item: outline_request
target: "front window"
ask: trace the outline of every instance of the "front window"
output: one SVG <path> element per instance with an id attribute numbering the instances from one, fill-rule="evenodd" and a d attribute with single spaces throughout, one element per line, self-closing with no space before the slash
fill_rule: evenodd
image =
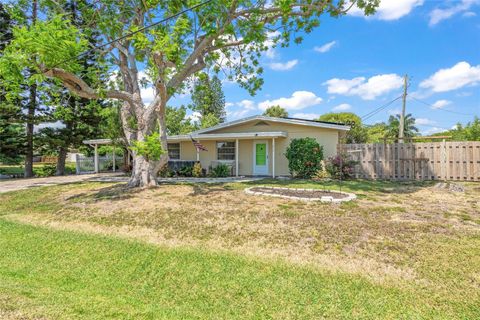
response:
<path id="1" fill-rule="evenodd" d="M 175 160 L 179 160 L 180 158 L 180 143 L 168 143 L 168 153 L 169 159 Z"/>
<path id="2" fill-rule="evenodd" d="M 220 142 L 217 142 L 217 160 L 235 160 L 235 142 L 231 142 L 224 141 Z"/>

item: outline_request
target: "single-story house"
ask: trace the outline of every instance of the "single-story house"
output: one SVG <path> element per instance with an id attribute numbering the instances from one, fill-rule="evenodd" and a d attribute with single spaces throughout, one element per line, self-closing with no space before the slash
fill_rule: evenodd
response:
<path id="1" fill-rule="evenodd" d="M 257 175 L 264 176 L 270 175 L 274 177 L 278 176 L 289 175 L 288 161 L 284 154 L 291 140 L 297 138 L 311 137 L 316 139 L 323 148 L 325 157 L 334 156 L 337 151 L 337 145 L 341 137 L 351 128 L 347 125 L 336 123 L 301 119 L 291 118 L 279 118 L 263 116 L 253 116 L 233 121 L 224 123 L 205 129 L 198 130 L 187 135 L 168 136 L 168 150 L 170 160 L 197 160 L 201 162 L 203 168 L 208 168 L 221 163 L 227 163 L 232 165 L 234 174 L 237 175 L 253 176 Z M 201 143 L 208 151 L 197 152 L 191 138 Z"/>
<path id="2" fill-rule="evenodd" d="M 219 124 L 209 128 L 196 131 L 186 135 L 167 136 L 169 161 L 173 162 L 178 161 L 199 161 L 204 169 L 208 169 L 222 163 L 230 165 L 233 169 L 233 174 L 237 176 L 289 176 L 288 161 L 285 155 L 286 150 L 292 139 L 308 137 L 315 138 L 323 148 L 325 158 L 335 155 L 340 138 L 351 128 L 347 125 L 338 123 L 292 118 L 281 118 L 262 116 L 254 116 Z M 94 146 L 96 150 L 98 145 L 111 143 L 109 139 L 84 140 L 84 143 Z M 208 150 L 198 152 L 191 139 L 194 139 Z M 96 151 L 95 161 L 95 168 L 98 173 L 98 156 Z"/>

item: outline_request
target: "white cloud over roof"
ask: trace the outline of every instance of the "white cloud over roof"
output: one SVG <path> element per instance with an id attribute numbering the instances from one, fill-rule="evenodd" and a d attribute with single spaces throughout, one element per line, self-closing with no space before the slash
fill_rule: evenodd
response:
<path id="1" fill-rule="evenodd" d="M 397 89 L 401 88 L 403 85 L 403 78 L 396 74 L 383 74 L 370 77 L 368 80 L 364 77 L 358 77 L 351 79 L 342 79 L 334 78 L 322 83 L 327 86 L 327 92 L 330 94 L 337 94 L 351 96 L 358 96 L 365 100 L 373 100 L 379 96 L 383 95 Z"/>
<path id="2" fill-rule="evenodd" d="M 312 106 L 320 104 L 323 99 L 317 96 L 312 92 L 308 91 L 296 91 L 289 97 L 282 97 L 277 99 L 271 100 L 266 100 L 258 104 L 259 110 L 265 110 L 269 107 L 274 105 L 278 105 L 288 110 L 300 110 Z"/>

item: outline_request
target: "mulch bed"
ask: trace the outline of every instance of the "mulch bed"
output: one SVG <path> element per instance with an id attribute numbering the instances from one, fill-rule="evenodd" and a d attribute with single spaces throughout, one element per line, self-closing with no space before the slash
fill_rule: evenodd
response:
<path id="1" fill-rule="evenodd" d="M 250 188 L 252 192 L 259 192 L 271 194 L 276 194 L 284 196 L 296 197 L 307 198 L 312 198 L 331 197 L 334 199 L 343 199 L 349 196 L 346 194 L 335 192 L 319 190 L 313 190 L 315 191 L 310 190 L 290 189 L 271 188 L 261 187 Z"/>

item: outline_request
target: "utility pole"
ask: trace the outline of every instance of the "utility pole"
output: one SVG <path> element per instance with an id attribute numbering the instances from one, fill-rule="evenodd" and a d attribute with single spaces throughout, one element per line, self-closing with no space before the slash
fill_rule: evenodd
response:
<path id="1" fill-rule="evenodd" d="M 405 121 L 406 99 L 407 95 L 407 93 L 408 75 L 404 75 L 404 89 L 402 103 L 402 111 L 400 116 L 399 131 L 399 142 L 402 143 L 404 142 L 404 135 L 405 127 L 404 129 Z"/>

